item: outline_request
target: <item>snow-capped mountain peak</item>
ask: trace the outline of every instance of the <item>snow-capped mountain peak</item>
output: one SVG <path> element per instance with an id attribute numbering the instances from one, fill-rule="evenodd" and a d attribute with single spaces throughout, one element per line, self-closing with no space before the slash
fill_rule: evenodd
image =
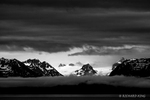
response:
<path id="1" fill-rule="evenodd" d="M 35 71 L 40 73 L 44 73 L 44 76 L 56 76 L 54 75 L 58 76 L 61 75 L 57 70 L 48 63 L 44 61 L 42 63 L 40 60 L 36 59 L 27 59 L 29 60 L 22 62 L 26 65 L 30 67 L 29 68 L 32 70 L 36 70 Z"/>
<path id="2" fill-rule="evenodd" d="M 97 71 L 93 69 L 93 68 L 90 64 L 86 64 L 82 66 L 82 68 L 71 73 L 73 75 L 79 76 L 92 75 L 96 75 L 97 73 Z"/>

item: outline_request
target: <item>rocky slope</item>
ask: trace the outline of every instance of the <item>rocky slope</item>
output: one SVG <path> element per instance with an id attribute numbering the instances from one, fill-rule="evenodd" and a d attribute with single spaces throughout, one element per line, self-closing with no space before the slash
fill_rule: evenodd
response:
<path id="1" fill-rule="evenodd" d="M 122 58 L 119 62 L 115 63 L 112 68 L 112 71 L 109 76 L 119 75 L 130 76 L 142 77 L 146 77 L 150 76 L 150 58 L 146 58 L 134 59 L 126 59 Z"/>
<path id="2" fill-rule="evenodd" d="M 73 75 L 80 76 L 93 75 L 97 74 L 97 71 L 93 69 L 93 67 L 89 64 L 85 64 L 87 65 L 83 65 L 81 69 L 77 70 L 76 71 L 71 74 Z"/>
<path id="3" fill-rule="evenodd" d="M 57 70 L 48 63 L 44 61 L 45 62 L 40 62 L 40 60 L 36 59 L 28 59 L 28 60 L 23 62 L 25 65 L 29 67 L 29 69 L 33 71 L 42 75 L 43 76 L 62 76 Z"/>
<path id="4" fill-rule="evenodd" d="M 9 59 L 1 58 L 0 61 L 0 77 L 33 77 L 48 76 L 62 76 L 57 70 L 47 63 L 45 62 L 40 62 L 39 60 L 35 59 L 29 59 L 26 61 L 22 62 L 16 59 Z"/>

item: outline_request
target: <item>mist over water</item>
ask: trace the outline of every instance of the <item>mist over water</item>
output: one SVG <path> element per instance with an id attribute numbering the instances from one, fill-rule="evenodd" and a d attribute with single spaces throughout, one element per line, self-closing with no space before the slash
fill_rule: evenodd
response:
<path id="1" fill-rule="evenodd" d="M 97 84 L 101 85 L 103 84 L 115 86 L 118 86 L 133 87 L 150 88 L 150 80 L 147 78 L 140 78 L 132 77 L 116 76 L 112 77 L 106 76 L 83 76 L 79 77 L 73 76 L 67 76 L 65 77 L 47 77 L 31 78 L 22 78 L 18 77 L 6 78 L 0 78 L 0 87 L 26 87 L 24 86 L 31 87 L 51 87 L 61 85 L 79 85 L 80 83 L 91 84 Z"/>

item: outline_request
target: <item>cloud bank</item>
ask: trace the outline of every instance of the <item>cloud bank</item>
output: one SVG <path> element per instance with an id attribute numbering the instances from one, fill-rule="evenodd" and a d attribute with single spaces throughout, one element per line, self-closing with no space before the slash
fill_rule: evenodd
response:
<path id="1" fill-rule="evenodd" d="M 123 55 L 121 56 L 126 55 L 135 54 L 148 52 L 150 50 L 150 46 L 146 45 L 131 45 L 115 46 L 104 46 L 100 47 L 88 45 L 83 45 L 83 47 L 79 49 L 83 50 L 82 51 L 70 54 L 68 55 L 70 56 L 85 55 Z"/>
<path id="2" fill-rule="evenodd" d="M 73 76 L 69 76 L 67 77 L 49 77 L 33 78 L 4 78 L 0 78 L 0 87 L 22 87 L 26 86 L 31 87 L 51 87 L 61 85 L 79 85 L 80 83 L 91 84 L 99 84 L 99 85 L 103 84 L 115 86 L 133 87 L 148 88 L 150 88 L 150 80 L 145 78 L 126 77 L 122 76 L 116 76 L 112 77 L 106 76 L 85 76 L 77 77 Z"/>
<path id="3" fill-rule="evenodd" d="M 0 20 L 0 46 L 16 46 L 21 48 L 24 47 L 30 47 L 36 49 L 34 50 L 49 52 L 53 52 L 66 51 L 70 49 L 68 48 L 75 47 L 80 47 L 85 44 L 96 46 L 120 46 L 128 44 L 131 45 L 150 45 L 149 39 L 150 25 L 149 27 L 150 17 L 150 11 L 143 11 L 127 9 L 118 9 L 112 8 L 108 9 L 102 8 L 59 8 L 40 6 L 42 7 L 36 6 L 32 6 L 22 5 L 24 6 L 16 5 L 10 5 L 6 4 L 1 4 L 0 9 L 1 13 Z"/>

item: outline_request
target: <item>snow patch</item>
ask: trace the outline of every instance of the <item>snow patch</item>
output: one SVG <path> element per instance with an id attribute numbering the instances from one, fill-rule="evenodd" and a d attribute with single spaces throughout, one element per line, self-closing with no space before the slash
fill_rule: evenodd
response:
<path id="1" fill-rule="evenodd" d="M 50 67 L 46 67 L 46 70 L 53 70 L 55 68 Z"/>
<path id="2" fill-rule="evenodd" d="M 30 63 L 23 63 L 27 66 L 30 66 L 32 64 Z"/>

